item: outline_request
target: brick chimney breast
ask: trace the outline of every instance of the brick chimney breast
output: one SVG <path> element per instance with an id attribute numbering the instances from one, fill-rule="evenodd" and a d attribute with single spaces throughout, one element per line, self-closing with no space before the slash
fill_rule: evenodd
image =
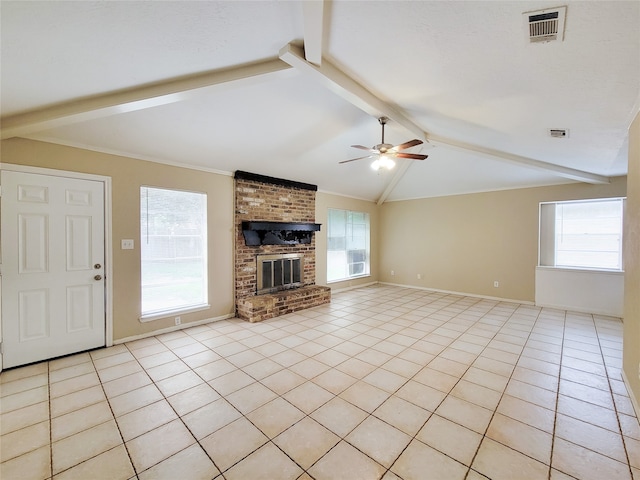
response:
<path id="1" fill-rule="evenodd" d="M 253 322 L 275 317 L 282 314 L 330 302 L 330 288 L 315 286 L 315 238 L 308 244 L 247 246 L 242 231 L 242 221 L 297 222 L 315 223 L 315 199 L 317 186 L 241 172 L 236 172 L 235 177 L 235 296 L 237 316 Z M 270 298 L 266 295 L 256 296 L 257 282 L 256 260 L 257 255 L 299 253 L 304 255 L 303 287 L 295 290 L 279 292 Z"/>

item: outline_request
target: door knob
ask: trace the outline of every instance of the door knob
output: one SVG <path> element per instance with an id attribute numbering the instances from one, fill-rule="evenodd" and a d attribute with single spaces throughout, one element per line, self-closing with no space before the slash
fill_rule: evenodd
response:
<path id="1" fill-rule="evenodd" d="M 94 269 L 100 269 L 102 267 L 101 264 L 98 263 L 94 265 Z"/>
<path id="2" fill-rule="evenodd" d="M 95 275 L 94 278 L 96 280 L 101 280 L 102 278 L 102 276 L 100 275 Z"/>

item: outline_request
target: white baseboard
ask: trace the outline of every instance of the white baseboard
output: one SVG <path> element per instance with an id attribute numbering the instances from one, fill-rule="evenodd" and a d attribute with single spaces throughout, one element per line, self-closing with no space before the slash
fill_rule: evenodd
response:
<path id="1" fill-rule="evenodd" d="M 235 317 L 235 313 L 232 313 L 220 316 L 187 323 L 179 325 L 173 326 L 158 330 L 133 336 L 115 340 L 113 341 L 113 345 L 125 343 L 162 334 L 185 329 L 226 319 Z"/>
<path id="2" fill-rule="evenodd" d="M 536 303 L 535 305 L 542 308 L 546 308 L 558 310 L 562 310 L 572 312 L 589 314 L 609 317 L 621 319 L 621 315 L 617 315 L 613 312 L 609 311 L 598 311 L 598 309 L 591 309 L 591 310 L 580 307 L 577 307 L 569 305 L 558 305 L 542 303 Z"/>
<path id="3" fill-rule="evenodd" d="M 621 375 L 626 387 L 629 394 L 630 399 L 636 414 L 636 417 L 640 418 L 640 406 L 637 399 L 635 397 L 634 393 L 630 387 L 630 383 L 627 378 L 625 374 L 624 370 L 621 370 Z"/>
<path id="4" fill-rule="evenodd" d="M 505 298 L 474 294 L 470 293 L 437 289 L 431 288 L 385 282 L 377 282 L 381 284 L 415 289 L 456 295 L 477 298 L 485 299 L 494 300 L 502 302 L 515 303 L 534 306 L 534 302 L 522 300 Z"/>

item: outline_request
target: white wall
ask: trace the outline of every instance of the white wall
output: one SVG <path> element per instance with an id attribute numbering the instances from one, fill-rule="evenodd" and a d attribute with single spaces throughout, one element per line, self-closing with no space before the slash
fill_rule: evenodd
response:
<path id="1" fill-rule="evenodd" d="M 628 192 L 625 215 L 624 255 L 625 273 L 625 304 L 623 326 L 623 377 L 628 388 L 635 410 L 636 414 L 640 416 L 640 274 L 640 114 L 637 114 L 629 129 Z"/>
<path id="2" fill-rule="evenodd" d="M 537 267 L 535 282 L 535 304 L 539 306 L 619 317 L 623 316 L 624 298 L 624 272 L 619 272 L 567 269 L 552 267 Z"/>

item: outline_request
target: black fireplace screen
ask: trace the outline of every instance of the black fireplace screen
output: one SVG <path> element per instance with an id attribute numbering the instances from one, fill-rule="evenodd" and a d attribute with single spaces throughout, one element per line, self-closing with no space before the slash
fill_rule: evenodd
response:
<path id="1" fill-rule="evenodd" d="M 257 255 L 257 294 L 270 293 L 281 290 L 299 287 L 303 285 L 303 254 L 278 254 L 274 255 Z"/>

